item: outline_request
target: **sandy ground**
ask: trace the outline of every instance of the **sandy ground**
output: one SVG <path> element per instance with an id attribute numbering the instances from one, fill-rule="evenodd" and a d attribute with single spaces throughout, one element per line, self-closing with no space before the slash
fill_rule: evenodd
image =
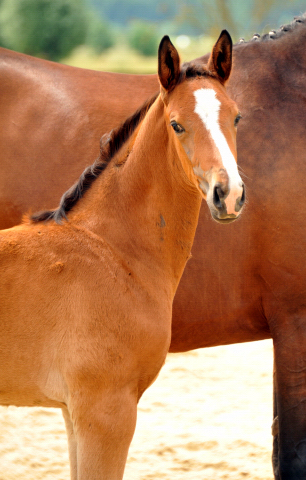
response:
<path id="1" fill-rule="evenodd" d="M 272 480 L 271 457 L 272 438 L 271 433 L 272 405 L 272 345 L 270 341 L 220 347 L 170 355 L 157 380 L 144 395 L 139 404 L 137 427 L 131 447 L 125 473 L 124 480 L 214 480 L 233 479 Z M 68 458 L 65 432 L 61 412 L 53 409 L 0 407 L 0 480 L 69 480 Z"/>

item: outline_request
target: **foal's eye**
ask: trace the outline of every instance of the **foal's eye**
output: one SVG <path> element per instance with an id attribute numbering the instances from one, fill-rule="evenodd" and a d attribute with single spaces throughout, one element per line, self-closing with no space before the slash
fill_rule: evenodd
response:
<path id="1" fill-rule="evenodd" d="M 239 122 L 242 117 L 242 116 L 239 112 L 234 121 L 234 125 L 236 128 Z"/>
<path id="2" fill-rule="evenodd" d="M 174 130 L 177 134 L 183 133 L 185 131 L 183 127 L 175 121 L 171 121 L 171 125 Z"/>

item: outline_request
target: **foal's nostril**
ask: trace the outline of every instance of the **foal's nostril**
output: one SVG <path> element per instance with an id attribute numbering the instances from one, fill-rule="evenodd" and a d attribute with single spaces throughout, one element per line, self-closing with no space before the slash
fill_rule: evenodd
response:
<path id="1" fill-rule="evenodd" d="M 221 187 L 219 186 L 215 186 L 213 192 L 213 202 L 216 208 L 219 210 L 223 209 L 223 205 L 221 200 L 224 198 L 224 194 Z"/>
<path id="2" fill-rule="evenodd" d="M 235 210 L 237 212 L 239 212 L 242 208 L 245 202 L 245 188 L 243 183 L 242 188 L 242 192 L 241 197 L 238 197 L 236 201 Z"/>
<path id="3" fill-rule="evenodd" d="M 239 202 L 238 203 L 238 204 L 241 208 L 244 204 L 245 202 L 245 187 L 243 183 L 242 187 L 243 191 Z"/>

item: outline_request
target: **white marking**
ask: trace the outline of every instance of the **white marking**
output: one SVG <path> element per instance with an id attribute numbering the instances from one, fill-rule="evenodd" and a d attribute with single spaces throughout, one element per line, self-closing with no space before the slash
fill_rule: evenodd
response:
<path id="1" fill-rule="evenodd" d="M 216 92 L 212 89 L 206 89 L 202 88 L 195 91 L 194 94 L 196 101 L 195 111 L 200 117 L 211 136 L 214 142 L 216 147 L 220 154 L 223 165 L 227 172 L 229 177 L 230 188 L 237 187 L 241 188 L 242 182 L 241 177 L 240 177 L 235 159 L 223 134 L 220 128 L 219 121 L 219 112 L 221 103 L 216 97 Z"/>

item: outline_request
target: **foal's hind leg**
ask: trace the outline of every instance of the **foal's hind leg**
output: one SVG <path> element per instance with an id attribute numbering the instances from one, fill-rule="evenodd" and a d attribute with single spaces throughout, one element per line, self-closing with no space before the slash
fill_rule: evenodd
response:
<path id="1" fill-rule="evenodd" d="M 66 429 L 68 440 L 69 453 L 70 467 L 70 474 L 71 480 L 77 480 L 77 448 L 76 437 L 74 433 L 73 424 L 71 420 L 70 415 L 67 408 L 65 407 L 63 408 L 62 409 L 62 413 L 65 421 Z"/>
<path id="2" fill-rule="evenodd" d="M 137 409 L 137 395 L 120 388 L 116 391 L 90 392 L 83 392 L 71 398 L 69 406 L 70 413 L 73 423 L 77 444 L 77 464 L 78 480 L 121 480 L 123 476 L 128 450 L 135 430 Z"/>

